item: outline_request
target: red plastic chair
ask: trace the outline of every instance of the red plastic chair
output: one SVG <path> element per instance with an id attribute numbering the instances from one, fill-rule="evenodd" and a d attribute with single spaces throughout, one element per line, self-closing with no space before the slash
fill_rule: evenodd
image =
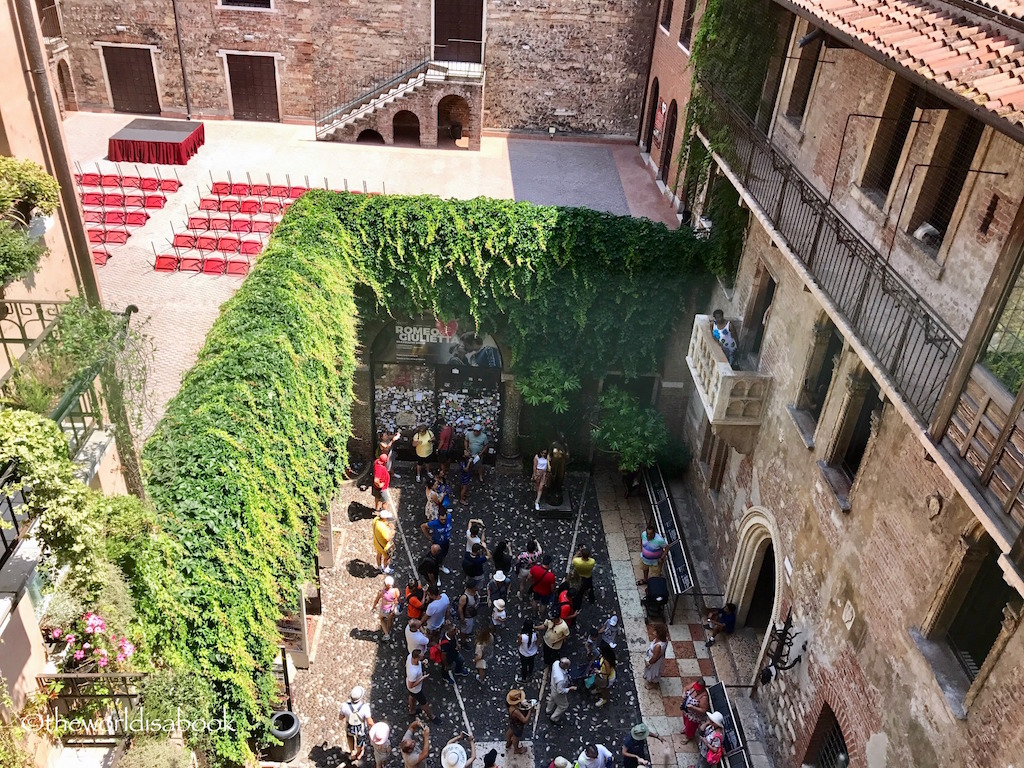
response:
<path id="1" fill-rule="evenodd" d="M 142 210 L 126 211 L 125 224 L 132 226 L 143 226 L 149 218 L 149 214 Z"/>
<path id="2" fill-rule="evenodd" d="M 202 272 L 205 259 L 201 254 L 189 253 L 180 257 L 178 264 L 179 271 L 188 272 Z"/>
<path id="3" fill-rule="evenodd" d="M 239 253 L 247 256 L 258 255 L 262 252 L 263 246 L 263 242 L 259 240 L 242 240 L 239 245 Z"/>
<path id="4" fill-rule="evenodd" d="M 103 174 L 100 179 L 100 186 L 107 188 L 119 188 L 122 186 L 120 174 Z"/>
<path id="5" fill-rule="evenodd" d="M 83 173 L 76 176 L 76 179 L 81 186 L 90 187 L 99 187 L 100 185 L 101 177 L 99 173 Z"/>
<path id="6" fill-rule="evenodd" d="M 156 177 L 141 177 L 139 186 L 142 191 L 158 191 L 161 186 L 161 180 Z"/>
<path id="7" fill-rule="evenodd" d="M 231 235 L 219 237 L 217 244 L 217 251 L 227 254 L 232 254 L 237 252 L 239 247 L 239 241 L 238 237 Z"/>
<path id="8" fill-rule="evenodd" d="M 137 176 L 121 176 L 121 188 L 132 188 L 137 189 L 141 188 L 141 178 Z"/>
<path id="9" fill-rule="evenodd" d="M 154 268 L 156 271 L 173 272 L 177 270 L 178 264 L 178 257 L 174 255 L 164 254 L 155 256 Z"/>
<path id="10" fill-rule="evenodd" d="M 211 216 L 207 229 L 214 231 L 230 231 L 231 219 L 229 216 L 217 216 L 215 217 Z"/>
<path id="11" fill-rule="evenodd" d="M 262 200 L 261 212 L 267 214 L 277 214 L 281 212 L 282 208 L 281 202 L 276 200 Z"/>
<path id="12" fill-rule="evenodd" d="M 219 200 L 216 198 L 202 198 L 199 206 L 199 210 L 215 211 L 219 210 Z"/>
<path id="13" fill-rule="evenodd" d="M 82 199 L 83 205 L 103 205 L 104 194 L 99 192 L 86 192 L 82 194 Z"/>
<path id="14" fill-rule="evenodd" d="M 308 191 L 308 188 L 300 186 L 290 186 L 288 197 L 295 199 L 299 198 Z"/>
<path id="15" fill-rule="evenodd" d="M 104 266 L 111 255 L 104 249 L 92 249 L 91 253 L 94 263 L 99 266 Z"/>
<path id="16" fill-rule="evenodd" d="M 159 187 L 160 191 L 172 193 L 177 191 L 183 184 L 176 178 L 165 178 L 159 180 Z"/>
<path id="17" fill-rule="evenodd" d="M 128 208 L 140 208 L 145 207 L 145 195 L 140 194 L 123 195 L 123 207 Z"/>
<path id="18" fill-rule="evenodd" d="M 241 201 L 240 206 L 240 212 L 251 214 L 259 213 L 261 208 L 261 201 L 257 198 L 248 198 Z"/>
<path id="19" fill-rule="evenodd" d="M 201 251 L 212 251 L 216 250 L 218 240 L 217 236 L 209 234 L 200 234 L 196 239 L 195 248 Z"/>
<path id="20" fill-rule="evenodd" d="M 222 181 L 220 182 L 214 182 L 211 187 L 211 194 L 220 195 L 230 194 L 231 185 L 227 182 Z"/>
<path id="21" fill-rule="evenodd" d="M 251 266 L 250 261 L 247 259 L 242 260 L 238 259 L 228 259 L 226 263 L 226 275 L 244 276 L 248 274 Z"/>
<path id="22" fill-rule="evenodd" d="M 289 194 L 290 187 L 286 185 L 272 185 L 270 189 L 270 197 L 287 198 Z"/>
<path id="23" fill-rule="evenodd" d="M 249 218 L 239 216 L 232 219 L 230 223 L 230 231 L 240 233 L 248 233 L 253 231 L 253 226 L 254 222 Z"/>
<path id="24" fill-rule="evenodd" d="M 110 207 L 121 207 L 124 205 L 125 197 L 122 193 L 107 193 L 102 195 L 102 205 Z"/>
<path id="25" fill-rule="evenodd" d="M 238 196 L 245 196 L 250 194 L 250 185 L 247 183 L 233 183 L 230 188 L 230 194 Z"/>
<path id="26" fill-rule="evenodd" d="M 104 212 L 104 223 L 110 225 L 122 225 L 126 224 L 126 211 L 122 209 L 109 209 Z"/>
<path id="27" fill-rule="evenodd" d="M 213 255 L 205 258 L 203 263 L 202 272 L 205 274 L 219 275 L 224 273 L 226 265 L 226 259 L 221 256 Z"/>
<path id="28" fill-rule="evenodd" d="M 163 195 L 145 195 L 144 202 L 145 200 L 145 207 L 149 209 L 161 209 L 165 206 L 167 198 Z"/>
<path id="29" fill-rule="evenodd" d="M 104 219 L 105 211 L 104 209 L 87 209 L 89 208 L 83 210 L 83 218 L 86 223 L 102 223 Z"/>
<path id="30" fill-rule="evenodd" d="M 105 242 L 105 232 L 101 229 L 88 229 L 87 231 L 89 243 L 101 244 Z"/>
<path id="31" fill-rule="evenodd" d="M 271 195 L 271 185 L 267 184 L 258 183 L 256 184 L 252 184 L 250 188 L 250 194 L 261 197 L 266 197 Z"/>
<path id="32" fill-rule="evenodd" d="M 210 228 L 210 218 L 206 216 L 195 216 L 189 216 L 187 228 L 193 230 L 204 231 Z"/>
<path id="33" fill-rule="evenodd" d="M 104 234 L 105 236 L 103 242 L 107 244 L 117 244 L 115 245 L 125 244 L 130 235 L 129 231 L 125 229 L 107 229 Z"/>
<path id="34" fill-rule="evenodd" d="M 225 212 L 230 213 L 239 212 L 240 208 L 240 201 L 236 198 L 222 198 L 219 202 L 219 206 L 218 210 L 221 212 Z"/>
<path id="35" fill-rule="evenodd" d="M 189 233 L 176 233 L 172 241 L 172 247 L 176 248 L 189 249 L 194 248 L 196 244 L 196 235 Z"/>
<path id="36" fill-rule="evenodd" d="M 251 231 L 254 233 L 259 233 L 268 234 L 272 232 L 276 224 L 275 221 L 254 219 L 252 222 L 252 227 Z"/>

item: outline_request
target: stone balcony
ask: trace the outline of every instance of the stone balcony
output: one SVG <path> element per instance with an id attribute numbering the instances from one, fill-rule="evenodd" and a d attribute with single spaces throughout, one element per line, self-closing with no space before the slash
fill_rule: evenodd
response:
<path id="1" fill-rule="evenodd" d="M 763 418 L 772 380 L 771 376 L 756 371 L 734 370 L 712 333 L 710 315 L 696 314 L 686 360 L 698 394 L 714 433 L 741 453 L 748 453 L 752 448 L 754 439 Z M 732 327 L 739 328 L 739 321 L 731 319 Z"/>

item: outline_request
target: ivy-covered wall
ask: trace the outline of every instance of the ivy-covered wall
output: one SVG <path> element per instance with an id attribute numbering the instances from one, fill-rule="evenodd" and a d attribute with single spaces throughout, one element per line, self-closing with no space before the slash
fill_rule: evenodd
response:
<path id="1" fill-rule="evenodd" d="M 242 762 L 248 757 L 247 739 L 261 732 L 275 692 L 270 668 L 278 652 L 276 624 L 282 610 L 298 601 L 298 584 L 311 576 L 318 519 L 329 503 L 345 465 L 357 345 L 357 315 L 432 313 L 443 318 L 472 317 L 479 327 L 502 337 L 518 370 L 539 359 L 556 358 L 571 371 L 653 371 L 674 319 L 684 312 L 681 299 L 701 272 L 700 244 L 687 230 L 673 231 L 643 219 L 497 200 L 446 201 L 431 197 L 391 197 L 311 192 L 296 203 L 276 230 L 269 248 L 213 327 L 204 348 L 144 452 L 146 482 L 160 521 L 133 587 L 151 648 L 172 665 L 197 670 L 212 687 L 219 711 L 224 704 L 238 731 L 214 736 L 211 759 L 218 766 Z"/>

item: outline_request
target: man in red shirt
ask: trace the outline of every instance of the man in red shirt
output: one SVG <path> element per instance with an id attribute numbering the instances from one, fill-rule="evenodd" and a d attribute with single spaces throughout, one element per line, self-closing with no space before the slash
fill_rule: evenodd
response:
<path id="1" fill-rule="evenodd" d="M 447 475 L 453 456 L 452 452 L 454 439 L 454 427 L 443 418 L 438 421 L 442 427 L 440 431 L 437 449 L 442 474 Z"/>
<path id="2" fill-rule="evenodd" d="M 574 624 L 574 622 L 580 611 L 574 609 L 574 600 L 576 591 L 572 588 L 560 591 L 558 598 L 559 615 L 571 628 Z"/>
<path id="3" fill-rule="evenodd" d="M 372 494 L 375 501 L 375 512 L 385 508 L 388 500 L 388 495 L 387 491 L 390 484 L 390 474 L 387 468 L 387 464 L 388 458 L 387 454 L 381 454 L 374 464 L 373 471 L 373 481 Z"/>
<path id="4" fill-rule="evenodd" d="M 536 607 L 538 618 L 544 619 L 547 612 L 547 608 L 551 603 L 556 581 L 556 576 L 550 567 L 552 560 L 551 555 L 544 555 L 541 562 L 531 567 L 529 573 L 529 581 L 533 600 Z"/>

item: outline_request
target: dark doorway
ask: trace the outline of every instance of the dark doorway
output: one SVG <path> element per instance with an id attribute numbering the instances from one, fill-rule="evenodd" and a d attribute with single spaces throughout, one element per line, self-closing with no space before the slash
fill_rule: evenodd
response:
<path id="1" fill-rule="evenodd" d="M 750 356 L 756 361 L 761 349 L 765 332 L 777 286 L 776 282 L 763 264 L 759 264 L 756 272 L 753 297 L 748 315 L 745 321 L 744 331 L 747 338 L 747 349 Z"/>
<path id="2" fill-rule="evenodd" d="M 867 446 L 871 436 L 873 414 L 882 408 L 879 386 L 871 379 L 863 402 L 851 432 L 849 442 L 838 463 L 852 484 L 856 476 L 865 454 Z"/>
<path id="3" fill-rule="evenodd" d="M 356 140 L 357 143 L 362 143 L 384 145 L 385 143 L 384 139 L 378 131 L 371 129 L 364 129 L 358 136 Z"/>
<path id="4" fill-rule="evenodd" d="M 482 63 L 483 17 L 483 0 L 435 0 L 434 19 L 435 28 L 434 37 L 434 59 L 441 61 L 454 61 Z"/>
<path id="5" fill-rule="evenodd" d="M 659 103 L 659 81 L 654 77 L 651 88 L 651 97 L 648 104 L 647 121 L 643 140 L 645 152 L 651 152 L 654 133 L 655 121 Z"/>
<path id="6" fill-rule="evenodd" d="M 773 543 L 769 542 L 765 550 L 751 598 L 745 622 L 746 626 L 762 630 L 767 629 L 771 621 L 775 598 L 775 559 Z"/>
<path id="7" fill-rule="evenodd" d="M 275 60 L 273 56 L 251 55 L 227 55 L 228 70 L 234 118 L 240 120 L 278 122 L 280 118 L 279 111 Z"/>
<path id="8" fill-rule="evenodd" d="M 73 111 L 77 110 L 77 103 L 75 95 L 73 83 L 68 65 L 66 61 L 60 60 L 57 66 L 58 83 L 63 106 L 66 111 Z"/>
<path id="9" fill-rule="evenodd" d="M 149 48 L 135 48 L 115 46 L 103 46 L 103 56 L 114 110 L 118 112 L 145 114 L 160 114 L 160 107 L 151 52 Z"/>
<path id="10" fill-rule="evenodd" d="M 471 109 L 467 100 L 461 96 L 449 94 L 443 97 L 437 105 L 438 147 L 453 146 L 462 139 L 467 138 L 471 120 Z M 468 148 L 468 138 L 464 143 Z"/>
<path id="11" fill-rule="evenodd" d="M 406 110 L 401 110 L 393 117 L 393 132 L 394 144 L 408 146 L 420 146 L 420 123 L 419 119 L 413 112 Z"/>
<path id="12" fill-rule="evenodd" d="M 678 122 L 677 107 L 675 100 L 673 100 L 669 107 L 664 128 L 664 136 L 662 148 L 662 157 L 659 172 L 659 176 L 666 186 L 671 186 L 669 176 L 673 152 L 673 148 L 676 132 L 676 123 Z"/>

